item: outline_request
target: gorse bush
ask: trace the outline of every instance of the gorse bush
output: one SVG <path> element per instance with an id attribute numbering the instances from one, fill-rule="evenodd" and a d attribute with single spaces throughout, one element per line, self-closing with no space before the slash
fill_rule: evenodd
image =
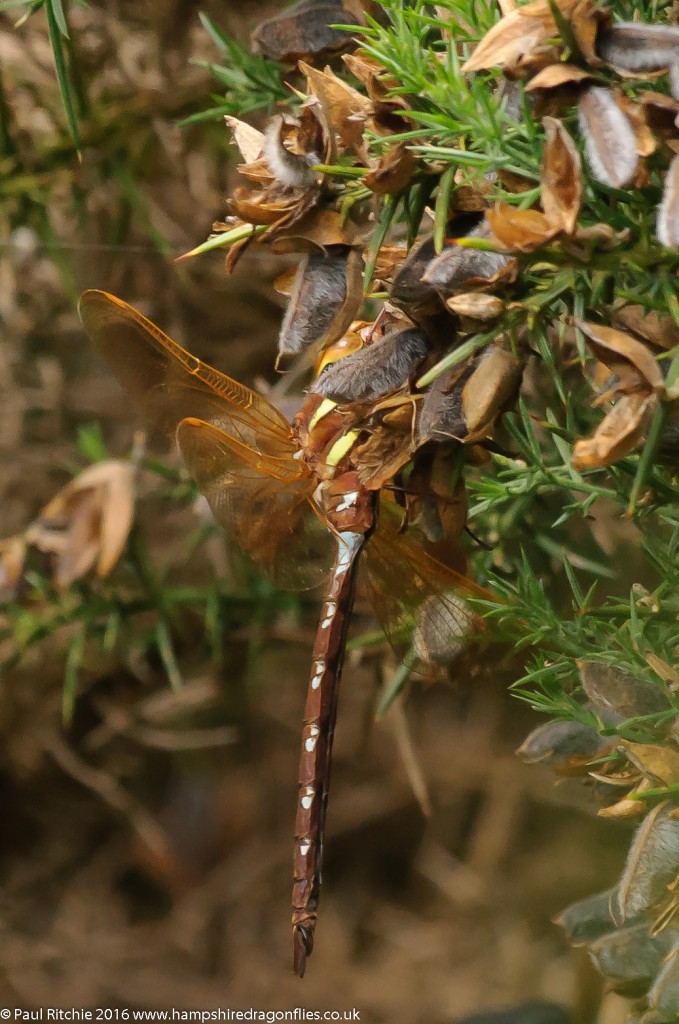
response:
<path id="1" fill-rule="evenodd" d="M 550 720 L 530 734 L 518 754 L 584 780 L 604 816 L 639 821 L 622 877 L 613 889 L 568 908 L 560 920 L 571 942 L 588 946 L 597 968 L 617 991 L 634 999 L 631 1019 L 656 1024 L 675 1020 L 679 1011 L 679 752 L 677 745 L 679 526 L 676 462 L 679 433 L 679 25 L 673 3 L 537 0 L 523 5 L 465 0 L 313 3 L 305 0 L 257 28 L 252 55 L 203 19 L 224 63 L 208 65 L 225 92 L 189 121 L 224 115 L 241 159 L 241 178 L 211 235 L 186 257 L 224 248 L 229 271 L 248 250 L 293 254 L 297 265 L 276 284 L 289 299 L 273 361 L 311 391 L 305 405 L 319 413 L 328 399 L 356 441 L 346 458 L 366 491 L 394 496 L 404 525 L 429 551 L 458 550 L 466 530 L 470 574 L 490 592 L 466 598 L 489 626 L 485 634 L 526 650 L 525 672 L 512 689 Z M 382 703 L 397 699 L 418 664 L 450 661 L 466 640 L 458 635 L 441 651 L 416 636 Z M 10 598 L 25 579 L 23 553 L 49 546 L 36 526 L 1 550 Z M 96 560 L 104 577 L 115 561 L 94 548 L 65 582 L 86 578 Z M 155 638 L 170 677 L 177 676 L 165 617 Z M 6 614 L 5 636 L 16 630 L 15 611 Z"/>

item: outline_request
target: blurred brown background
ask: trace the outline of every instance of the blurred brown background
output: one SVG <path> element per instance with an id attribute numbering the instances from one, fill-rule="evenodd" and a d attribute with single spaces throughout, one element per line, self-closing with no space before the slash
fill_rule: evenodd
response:
<path id="1" fill-rule="evenodd" d="M 629 830 L 593 818 L 594 806 L 579 785 L 518 763 L 512 752 L 539 719 L 505 691 L 522 665 L 497 651 L 459 664 L 450 687 L 415 688 L 407 706 L 408 724 L 433 807 L 429 821 L 422 817 L 399 749 L 405 726 L 397 717 L 375 726 L 371 716 L 383 666 L 379 658 L 349 658 L 341 702 L 323 894 L 316 949 L 303 983 L 290 976 L 289 891 L 299 732 L 314 626 L 314 605 L 306 602 L 299 617 L 282 608 L 262 626 L 253 615 L 223 635 L 223 664 L 208 659 L 186 620 L 178 647 L 186 688 L 172 695 L 160 667 L 140 649 L 119 655 L 87 650 L 75 723 L 64 733 L 60 712 L 67 635 L 56 628 L 2 679 L 0 699 L 0 1005 L 29 1007 L 230 1008 L 359 1010 L 363 1022 L 450 1024 L 466 1013 L 543 997 L 569 1008 L 574 1024 L 623 1021 L 623 1001 L 609 997 L 598 1014 L 599 985 L 550 920 L 566 903 L 611 884 L 624 856 Z M 0 535 L 22 530 L 78 466 L 76 428 L 99 419 L 110 454 L 126 456 L 138 419 L 90 348 L 75 313 L 75 298 L 84 287 L 103 287 L 133 303 L 191 350 L 248 384 L 271 373 L 281 302 L 270 285 L 281 265 L 247 255 L 228 279 L 219 253 L 177 265 L 172 258 L 205 238 L 214 219 L 223 216 L 234 164 L 220 123 L 179 130 L 175 121 L 204 106 L 219 86 L 190 60 L 218 57 L 197 19 L 202 8 L 228 33 L 244 40 L 264 13 L 263 3 L 135 2 L 68 7 L 90 111 L 82 120 L 83 164 L 78 166 L 68 141 L 42 12 L 15 30 L 9 12 L 0 16 L 0 65 L 13 152 L 3 158 L 0 192 Z M 197 526 L 193 511 L 167 497 L 140 501 L 140 523 L 154 554 L 190 585 L 200 586 L 223 557 L 221 541 L 188 557 L 185 540 Z"/>

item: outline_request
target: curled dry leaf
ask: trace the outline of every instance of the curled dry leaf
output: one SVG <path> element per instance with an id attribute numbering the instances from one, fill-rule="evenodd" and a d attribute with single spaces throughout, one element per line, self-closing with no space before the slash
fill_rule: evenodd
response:
<path id="1" fill-rule="evenodd" d="M 588 344 L 596 358 L 612 369 L 620 380 L 619 391 L 626 392 L 650 389 L 661 398 L 665 393 L 664 379 L 657 360 L 647 346 L 627 333 L 603 325 L 576 319 L 575 323 L 587 338 Z"/>
<path id="2" fill-rule="evenodd" d="M 577 85 L 586 80 L 592 79 L 593 75 L 588 71 L 575 65 L 564 63 L 557 63 L 548 65 L 531 78 L 525 87 L 526 92 L 559 88 L 564 86 Z"/>
<path id="3" fill-rule="evenodd" d="M 410 107 L 405 97 L 392 94 L 392 90 L 400 84 L 376 59 L 360 50 L 358 53 L 344 55 L 343 61 L 354 76 L 366 89 L 369 98 L 372 103 L 372 115 L 368 121 L 368 126 L 378 134 L 382 135 L 403 131 L 409 122 L 402 116 L 402 112 Z"/>
<path id="4" fill-rule="evenodd" d="M 674 157 L 666 174 L 663 190 L 663 197 L 658 211 L 656 227 L 657 236 L 662 245 L 679 251 L 679 155 Z"/>
<path id="5" fill-rule="evenodd" d="M 343 50 L 355 44 L 349 32 L 333 26 L 356 24 L 356 13 L 347 11 L 341 0 L 300 0 L 277 15 L 259 24 L 252 34 L 252 47 L 255 52 L 272 60 L 295 64 L 302 58 L 317 59 Z"/>
<path id="6" fill-rule="evenodd" d="M 301 61 L 300 70 L 307 76 L 307 91 L 316 98 L 323 109 L 326 121 L 337 137 L 341 149 L 362 149 L 363 133 L 366 121 L 372 110 L 372 105 L 369 99 L 335 75 L 330 68 L 320 71 Z"/>
<path id="7" fill-rule="evenodd" d="M 383 153 L 375 167 L 370 170 L 363 180 L 365 185 L 377 194 L 396 194 L 402 191 L 409 183 L 416 169 L 416 160 L 411 151 L 402 142 L 391 146 Z"/>
<path id="8" fill-rule="evenodd" d="M 513 66 L 527 56 L 531 55 L 533 51 L 551 37 L 559 34 L 548 0 L 535 0 L 506 15 L 488 31 L 462 68 L 463 73 L 496 67 Z M 556 5 L 564 16 L 568 16 L 576 7 L 578 0 L 556 0 Z"/>
<path id="9" fill-rule="evenodd" d="M 577 662 L 581 685 L 592 706 L 609 721 L 613 720 L 611 712 L 617 721 L 668 710 L 669 705 L 667 698 L 661 687 L 604 662 L 584 660 Z"/>
<path id="10" fill-rule="evenodd" d="M 544 116 L 543 120 L 546 136 L 546 143 L 543 158 L 541 174 L 541 183 L 542 187 L 541 200 L 544 212 L 549 222 L 569 234 L 574 232 L 581 207 L 583 189 L 580 156 L 573 140 L 559 119 Z"/>
<path id="11" fill-rule="evenodd" d="M 496 319 L 503 313 L 504 303 L 499 297 L 479 292 L 471 292 L 469 293 L 460 293 L 447 299 L 445 304 L 449 310 L 461 316 L 484 322 Z"/>
<path id="12" fill-rule="evenodd" d="M 538 248 L 554 237 L 559 232 L 560 227 L 552 223 L 546 215 L 536 210 L 520 210 L 499 200 L 494 209 L 486 212 L 487 222 L 494 236 L 502 247 L 512 252 L 530 252 Z"/>
<path id="13" fill-rule="evenodd" d="M 679 872 L 679 822 L 670 816 L 672 806 L 668 801 L 658 805 L 647 814 L 637 831 L 630 846 L 625 866 L 618 887 L 617 905 L 621 920 L 625 921 L 651 909 L 667 893 L 667 887 Z"/>
<path id="14" fill-rule="evenodd" d="M 22 578 L 26 551 L 26 542 L 23 536 L 19 535 L 0 540 L 0 604 L 14 599 Z"/>
<path id="15" fill-rule="evenodd" d="M 642 105 L 635 102 L 623 94 L 619 94 L 618 103 L 630 122 L 635 133 L 637 154 L 644 158 L 651 155 L 656 151 L 658 144 L 656 137 L 650 127 L 646 114 L 646 108 Z"/>
<path id="16" fill-rule="evenodd" d="M 576 442 L 571 461 L 573 468 L 578 471 L 610 465 L 636 449 L 643 443 L 656 402 L 655 396 L 636 393 L 622 396 L 613 408 L 599 425 L 591 438 Z"/>
<path id="17" fill-rule="evenodd" d="M 571 16 L 570 26 L 577 48 L 587 64 L 594 67 L 602 65 L 602 61 L 596 51 L 596 43 L 602 30 L 611 23 L 611 16 L 609 11 L 601 6 L 594 0 L 580 0 Z"/>
<path id="18" fill-rule="evenodd" d="M 293 224 L 278 231 L 270 246 L 271 250 L 277 254 L 308 252 L 323 253 L 331 247 L 352 245 L 356 236 L 356 229 L 351 221 L 343 223 L 340 215 L 336 210 L 325 207 L 316 207 L 308 212 Z"/>
<path id="19" fill-rule="evenodd" d="M 462 409 L 468 432 L 468 438 L 480 439 L 479 435 L 487 436 L 491 432 L 497 418 L 512 400 L 516 397 L 523 373 L 523 366 L 520 360 L 510 351 L 498 344 L 491 344 L 484 350 L 474 370 L 462 388 Z"/>
<path id="20" fill-rule="evenodd" d="M 428 353 L 428 341 L 423 332 L 415 328 L 392 331 L 379 340 L 330 365 L 313 384 L 311 391 L 339 402 L 374 401 L 394 392 L 406 383 Z"/>
<path id="21" fill-rule="evenodd" d="M 679 100 L 671 96 L 651 90 L 643 90 L 637 94 L 636 99 L 638 104 L 643 108 L 646 121 L 650 129 L 670 142 L 676 140 L 679 111 Z"/>
<path id="22" fill-rule="evenodd" d="M 570 945 L 577 947 L 588 944 L 613 930 L 616 923 L 611 911 L 611 905 L 613 901 L 617 901 L 617 888 L 612 888 L 603 892 L 587 897 L 568 906 L 554 919 L 554 923 L 563 929 Z"/>
<path id="23" fill-rule="evenodd" d="M 668 69 L 676 62 L 679 49 L 679 27 L 675 26 L 634 22 L 621 22 L 601 28 L 597 40 L 597 50 L 600 57 L 617 70 L 633 73 L 659 72 Z"/>
<path id="24" fill-rule="evenodd" d="M 238 147 L 242 158 L 245 164 L 255 163 L 261 156 L 265 143 L 265 135 L 245 122 L 233 116 L 225 115 L 224 120 L 232 133 L 234 142 Z"/>
<path id="25" fill-rule="evenodd" d="M 278 345 L 279 357 L 296 354 L 315 344 L 320 346 L 334 342 L 343 335 L 353 320 L 362 300 L 362 259 L 360 253 L 349 246 L 336 244 L 320 252 L 312 251 L 303 256 L 294 279 L 290 298 L 280 331 Z"/>
<path id="26" fill-rule="evenodd" d="M 611 187 L 621 188 L 630 183 L 636 173 L 638 165 L 637 140 L 632 124 L 617 102 L 614 94 L 610 89 L 598 86 L 590 86 L 582 91 L 579 98 L 578 107 L 580 129 L 585 141 L 585 150 L 592 175 L 599 181 Z"/>
<path id="27" fill-rule="evenodd" d="M 115 460 L 108 460 L 89 467 L 67 484 L 43 510 L 25 534 L 27 542 L 52 556 L 54 583 L 60 589 L 83 577 L 96 563 L 98 576 L 104 577 L 110 573 L 124 549 L 133 520 L 134 502 L 133 467 L 128 463 Z"/>

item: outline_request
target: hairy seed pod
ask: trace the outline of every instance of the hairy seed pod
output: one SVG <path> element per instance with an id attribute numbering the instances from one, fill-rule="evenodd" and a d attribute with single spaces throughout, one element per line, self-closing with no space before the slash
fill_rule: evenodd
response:
<path id="1" fill-rule="evenodd" d="M 662 245 L 679 251 L 679 155 L 673 158 L 665 178 L 662 201 L 658 211 L 656 227 L 657 236 Z"/>
<path id="2" fill-rule="evenodd" d="M 666 802 L 659 805 L 647 814 L 636 832 L 628 853 L 627 860 L 618 886 L 618 904 L 621 920 L 626 921 L 652 908 L 666 892 L 666 887 L 675 877 L 679 869 L 679 822 L 670 816 L 671 804 Z"/>
<path id="3" fill-rule="evenodd" d="M 445 298 L 465 290 L 465 283 L 472 278 L 482 278 L 491 279 L 501 272 L 509 262 L 511 257 L 505 254 L 465 248 L 455 243 L 446 247 L 441 254 L 431 260 L 422 277 L 423 282 L 433 288 Z M 464 237 L 475 238 L 489 238 L 491 233 L 488 223 L 484 221 L 465 233 Z"/>
<path id="4" fill-rule="evenodd" d="M 426 280 L 425 275 L 429 266 L 436 256 L 436 251 L 433 236 L 413 245 L 402 267 L 395 274 L 389 298 L 394 302 L 407 305 L 420 302 L 436 295 L 437 290 L 432 282 Z M 479 227 L 480 215 L 476 213 L 462 215 L 449 223 L 448 230 L 453 231 L 459 236 L 473 233 L 474 229 Z"/>
<path id="5" fill-rule="evenodd" d="M 453 440 L 461 441 L 467 434 L 467 428 L 462 406 L 462 386 L 473 372 L 473 367 L 469 367 L 460 375 L 456 373 L 444 373 L 435 379 L 429 388 L 419 408 L 417 423 L 417 439 L 420 444 L 431 441 L 444 443 Z"/>
<path id="6" fill-rule="evenodd" d="M 641 923 L 611 932 L 594 941 L 589 947 L 590 955 L 598 971 L 613 984 L 614 989 L 621 994 L 630 995 L 640 995 L 646 990 L 679 936 L 676 930 L 668 930 L 651 938 L 647 921 Z"/>
<path id="7" fill-rule="evenodd" d="M 660 686 L 634 676 L 614 666 L 599 661 L 580 661 L 578 665 L 581 684 L 593 707 L 610 721 L 612 713 L 616 722 L 642 715 L 650 714 L 668 709 L 669 703 Z"/>
<path id="8" fill-rule="evenodd" d="M 609 64 L 624 71 L 633 72 L 658 72 L 671 66 L 676 62 L 679 51 L 679 27 L 674 26 L 636 22 L 621 22 L 600 29 L 597 38 L 597 51 L 599 56 Z"/>
<path id="9" fill-rule="evenodd" d="M 610 746 L 610 741 L 603 737 L 592 727 L 576 722 L 561 721 L 542 724 L 532 731 L 515 753 L 526 763 L 543 763 L 554 766 L 565 765 L 574 758 L 581 762 L 593 758 L 601 751 Z"/>
<path id="10" fill-rule="evenodd" d="M 327 246 L 324 252 L 311 252 L 303 256 L 296 273 L 290 297 L 279 335 L 278 349 L 281 356 L 296 354 L 313 344 L 327 344 L 333 342 L 344 333 L 353 319 L 361 299 L 362 260 L 359 254 L 348 245 Z"/>
<path id="11" fill-rule="evenodd" d="M 675 1019 L 679 1008 L 679 948 L 674 948 L 666 958 L 648 993 L 647 999 L 650 1013 L 644 1017 L 644 1021 L 663 1021 Z"/>
<path id="12" fill-rule="evenodd" d="M 587 897 L 568 906 L 555 918 L 555 923 L 563 929 L 569 942 L 573 946 L 579 946 L 591 943 L 616 928 L 616 924 L 611 911 L 611 906 L 617 897 L 617 888 L 612 888 L 603 892 Z"/>
<path id="13" fill-rule="evenodd" d="M 297 127 L 295 119 L 278 114 L 269 122 L 264 133 L 263 156 L 266 165 L 278 184 L 285 188 L 308 188 L 316 182 L 317 174 L 312 169 L 312 165 L 322 161 L 322 154 L 318 152 L 300 153 L 292 152 L 284 143 L 287 134 L 296 132 Z"/>
<path id="14" fill-rule="evenodd" d="M 406 383 L 414 370 L 428 354 L 428 344 L 426 335 L 415 327 L 388 333 L 384 338 L 328 366 L 314 383 L 310 391 L 326 396 L 337 402 L 374 401 L 390 393 Z"/>
<path id="15" fill-rule="evenodd" d="M 252 35 L 252 47 L 255 52 L 271 60 L 294 64 L 301 58 L 316 58 L 320 55 L 340 51 L 352 46 L 351 33 L 333 26 L 356 24 L 356 16 L 345 9 L 341 0 L 301 0 L 280 13 L 257 26 Z"/>
<path id="16" fill-rule="evenodd" d="M 473 1014 L 460 1020 L 457 1024 L 568 1024 L 569 1015 L 563 1008 L 554 1003 L 537 1000 L 531 1000 L 510 1009 Z"/>
<path id="17" fill-rule="evenodd" d="M 636 137 L 631 123 L 617 103 L 611 90 L 600 86 L 590 86 L 581 92 L 578 104 L 580 129 L 585 141 L 585 150 L 592 175 L 599 181 L 611 187 L 621 188 L 630 183 L 637 169 L 638 161 Z"/>

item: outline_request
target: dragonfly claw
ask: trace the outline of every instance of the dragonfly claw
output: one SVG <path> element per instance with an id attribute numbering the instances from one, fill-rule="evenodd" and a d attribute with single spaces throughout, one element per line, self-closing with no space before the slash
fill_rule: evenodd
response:
<path id="1" fill-rule="evenodd" d="M 313 948 L 313 932 L 305 926 L 297 924 L 293 928 L 293 973 L 302 979 L 306 969 L 307 959 L 311 955 Z"/>

